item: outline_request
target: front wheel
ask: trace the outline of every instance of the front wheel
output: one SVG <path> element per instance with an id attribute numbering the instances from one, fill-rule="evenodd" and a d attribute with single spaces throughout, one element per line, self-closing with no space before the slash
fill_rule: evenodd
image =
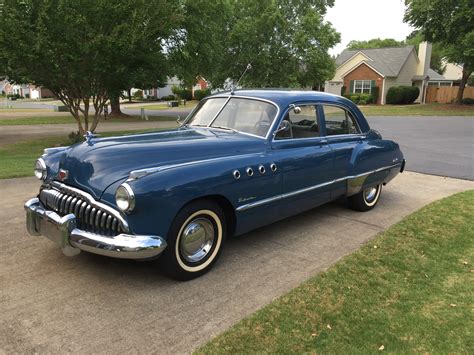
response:
<path id="1" fill-rule="evenodd" d="M 370 187 L 363 190 L 357 194 L 349 197 L 348 200 L 349 207 L 355 210 L 360 211 L 368 211 L 375 207 L 376 204 L 378 203 L 382 188 L 382 184 Z"/>
<path id="2" fill-rule="evenodd" d="M 202 275 L 211 269 L 218 258 L 223 247 L 226 237 L 226 226 L 225 215 L 219 205 L 211 201 L 203 200 L 190 203 L 186 206 L 178 213 L 173 222 L 169 231 L 167 240 L 168 246 L 160 259 L 164 266 L 166 272 L 176 279 L 181 280 L 189 280 Z"/>

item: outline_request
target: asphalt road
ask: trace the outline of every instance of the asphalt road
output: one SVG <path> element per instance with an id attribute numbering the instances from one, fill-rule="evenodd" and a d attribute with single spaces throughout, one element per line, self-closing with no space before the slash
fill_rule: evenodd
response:
<path id="1" fill-rule="evenodd" d="M 371 127 L 380 131 L 384 138 L 393 139 L 399 143 L 407 160 L 407 170 L 443 176 L 447 176 L 465 179 L 474 180 L 474 117 L 455 116 L 451 117 L 433 116 L 400 117 L 396 116 L 387 116 L 383 117 L 367 117 Z"/>
<path id="2" fill-rule="evenodd" d="M 374 210 L 364 213 L 352 211 L 339 204 L 330 204 L 236 238 L 229 240 L 221 258 L 211 272 L 200 278 L 186 283 L 175 282 L 162 276 L 153 263 L 124 261 L 83 253 L 73 258 L 66 257 L 45 238 L 28 236 L 25 230 L 23 203 L 36 194 L 39 183 L 33 178 L 0 180 L 2 243 L 0 250 L 0 353 L 149 353 L 172 354 L 189 352 L 240 320 L 313 275 L 324 270 L 342 257 L 354 251 L 377 234 L 410 213 L 430 202 L 462 190 L 474 188 L 474 182 L 405 172 L 385 187 L 379 204 Z"/>

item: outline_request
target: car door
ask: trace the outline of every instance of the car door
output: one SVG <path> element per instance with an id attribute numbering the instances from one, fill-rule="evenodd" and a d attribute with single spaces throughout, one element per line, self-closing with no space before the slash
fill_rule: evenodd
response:
<path id="1" fill-rule="evenodd" d="M 282 196 L 280 210 L 282 217 L 288 216 L 314 207 L 329 201 L 331 194 L 330 177 L 332 165 L 332 151 L 326 140 L 321 133 L 321 118 L 316 104 L 302 104 L 298 105 L 292 105 L 284 115 L 282 121 L 289 121 L 288 129 L 278 132 L 273 139 L 272 144 L 273 153 L 277 156 L 278 168 L 283 176 L 282 183 Z"/>
<path id="2" fill-rule="evenodd" d="M 354 150 L 358 144 L 362 144 L 364 137 L 353 115 L 344 107 L 332 104 L 321 104 L 320 107 L 321 116 L 323 120 L 323 132 L 329 146 L 333 153 L 333 166 L 331 170 L 331 179 L 336 181 L 332 187 L 332 200 L 345 194 L 347 190 L 347 182 L 346 177 L 350 176 L 351 172 L 351 160 Z"/>

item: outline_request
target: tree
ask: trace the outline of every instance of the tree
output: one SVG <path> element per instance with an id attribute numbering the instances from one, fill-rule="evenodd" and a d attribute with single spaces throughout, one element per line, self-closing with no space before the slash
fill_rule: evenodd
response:
<path id="1" fill-rule="evenodd" d="M 390 38 L 384 39 L 376 38 L 375 38 L 365 41 L 360 41 L 354 40 L 350 41 L 347 47 L 349 49 L 365 49 L 376 48 L 397 47 L 404 46 L 406 42 L 402 41 L 398 41 L 394 39 Z"/>
<path id="2" fill-rule="evenodd" d="M 404 21 L 410 24 L 421 32 L 424 37 L 429 41 L 442 45 L 445 49 L 445 55 L 448 60 L 455 63 L 463 63 L 463 72 L 461 81 L 456 100 L 457 105 L 461 103 L 466 83 L 472 72 L 474 67 L 474 13 L 472 0 L 432 0 L 428 1 L 424 0 L 405 0 L 407 7 L 404 18 Z"/>
<path id="3" fill-rule="evenodd" d="M 180 20 L 176 2 L 172 0 L 33 0 L 0 0 L 0 67 L 5 69 L 5 74 L 10 81 L 47 87 L 62 101 L 77 122 L 80 134 L 88 130 L 95 131 L 108 100 L 116 97 L 132 83 L 146 67 L 154 72 L 154 78 L 160 78 L 167 74 L 166 61 L 163 45 L 165 39 L 169 37 Z M 93 107 L 92 118 L 89 113 L 89 106 Z"/>
<path id="4" fill-rule="evenodd" d="M 329 23 L 323 19 L 328 6 L 333 6 L 334 0 L 264 0 L 260 1 L 248 0 L 231 0 L 223 2 L 230 11 L 226 18 L 227 24 L 221 26 L 220 44 L 217 58 L 212 64 L 212 73 L 205 78 L 210 80 L 213 86 L 222 87 L 228 78 L 236 82 L 247 65 L 251 62 L 252 68 L 242 80 L 241 85 L 249 87 L 312 87 L 332 77 L 336 67 L 327 50 L 339 42 L 340 36 Z"/>

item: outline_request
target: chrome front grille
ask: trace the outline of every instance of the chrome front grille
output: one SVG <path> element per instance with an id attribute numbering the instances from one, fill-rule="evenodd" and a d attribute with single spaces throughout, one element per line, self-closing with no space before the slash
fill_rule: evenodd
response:
<path id="1" fill-rule="evenodd" d="M 63 184 L 57 183 L 55 187 L 41 189 L 39 200 L 48 208 L 63 216 L 71 213 L 75 215 L 76 219 L 77 228 L 90 232 L 110 236 L 114 236 L 128 231 L 128 226 L 126 222 L 117 211 L 102 203 L 95 201 L 92 196 L 78 189 Z"/>

